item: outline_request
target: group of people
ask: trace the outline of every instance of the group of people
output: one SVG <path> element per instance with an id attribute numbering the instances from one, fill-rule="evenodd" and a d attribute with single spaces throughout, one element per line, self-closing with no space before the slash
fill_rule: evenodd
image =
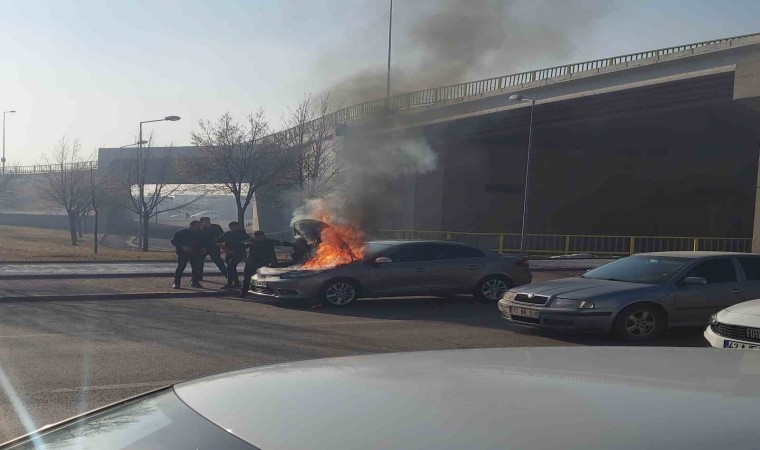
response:
<path id="1" fill-rule="evenodd" d="M 176 247 L 177 263 L 173 287 L 180 290 L 182 275 L 189 262 L 192 272 L 191 287 L 201 288 L 204 271 L 204 263 L 207 256 L 213 261 L 227 281 L 224 288 L 229 289 L 240 288 L 240 297 L 245 297 L 248 293 L 252 276 L 259 268 L 278 263 L 275 246 L 286 246 L 293 247 L 294 251 L 291 256 L 293 265 L 305 262 L 310 257 L 310 249 L 305 240 L 298 238 L 294 243 L 268 239 L 263 231 L 254 231 L 252 239 L 240 223 L 233 221 L 228 224 L 229 230 L 224 232 L 220 225 L 211 223 L 210 217 L 203 217 L 198 221 L 192 221 L 187 229 L 179 230 L 170 242 Z M 242 284 L 239 278 L 237 267 L 241 261 L 245 261 L 245 265 Z M 222 252 L 226 256 L 222 260 Z"/>

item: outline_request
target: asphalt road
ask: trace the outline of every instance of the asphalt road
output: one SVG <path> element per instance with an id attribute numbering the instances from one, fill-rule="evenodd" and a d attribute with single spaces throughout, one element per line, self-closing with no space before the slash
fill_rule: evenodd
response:
<path id="1" fill-rule="evenodd" d="M 500 318 L 493 304 L 483 304 L 466 297 L 363 300 L 347 309 L 315 308 L 305 305 L 285 305 L 225 298 L 101 301 L 15 302 L 0 303 L 0 418 L 0 442 L 51 422 L 161 386 L 213 373 L 252 366 L 295 360 L 369 353 L 477 347 L 594 345 L 621 345 L 604 337 L 551 334 L 512 327 Z M 684 346 L 704 346 L 701 329 L 666 333 L 655 345 Z"/>

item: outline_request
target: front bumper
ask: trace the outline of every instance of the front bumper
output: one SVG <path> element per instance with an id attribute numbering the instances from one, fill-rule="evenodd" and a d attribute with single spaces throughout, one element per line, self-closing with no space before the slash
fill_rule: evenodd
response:
<path id="1" fill-rule="evenodd" d="M 249 292 L 257 296 L 276 299 L 289 300 L 302 300 L 316 298 L 325 280 L 318 275 L 313 276 L 300 279 L 282 279 L 277 276 L 264 276 L 257 274 L 251 278 L 251 287 Z"/>
<path id="2" fill-rule="evenodd" d="M 517 303 L 511 301 L 499 300 L 498 305 L 502 317 L 514 324 L 529 327 L 545 329 L 567 330 L 594 333 L 607 333 L 611 330 L 614 319 L 614 311 L 603 309 L 567 309 L 553 308 L 529 304 Z M 516 307 L 528 310 L 538 311 L 539 318 L 532 318 L 519 316 L 510 314 L 510 307 Z"/>
<path id="3" fill-rule="evenodd" d="M 709 325 L 705 330 L 703 335 L 712 347 L 719 348 L 737 348 L 735 347 L 728 347 L 728 342 L 736 343 L 740 344 L 738 348 L 744 347 L 746 349 L 760 350 L 760 344 L 756 342 L 743 341 L 735 338 L 722 336 L 714 332 Z"/>

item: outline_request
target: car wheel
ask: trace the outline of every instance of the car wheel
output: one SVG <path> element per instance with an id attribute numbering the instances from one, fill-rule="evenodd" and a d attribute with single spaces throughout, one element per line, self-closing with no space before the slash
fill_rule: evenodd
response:
<path id="1" fill-rule="evenodd" d="M 644 341 L 655 338 L 664 326 L 664 318 L 662 313 L 657 309 L 644 303 L 627 307 L 619 313 L 615 321 L 613 328 L 615 335 L 627 341 Z"/>
<path id="2" fill-rule="evenodd" d="M 342 279 L 333 280 L 324 285 L 320 293 L 320 300 L 323 306 L 333 306 L 344 307 L 350 305 L 358 298 L 359 290 L 357 285 L 353 281 Z"/>
<path id="3" fill-rule="evenodd" d="M 507 291 L 512 287 L 512 283 L 505 277 L 496 275 L 492 275 L 486 277 L 482 280 L 478 284 L 475 290 L 474 295 L 478 300 L 486 302 L 496 302 L 500 300 Z"/>

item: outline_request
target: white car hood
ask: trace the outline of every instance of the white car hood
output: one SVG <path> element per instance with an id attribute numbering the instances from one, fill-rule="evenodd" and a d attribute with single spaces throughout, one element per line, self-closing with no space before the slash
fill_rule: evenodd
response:
<path id="1" fill-rule="evenodd" d="M 756 328 L 760 328 L 760 299 L 756 299 L 740 303 L 729 307 L 719 312 L 717 317 L 720 322 L 728 324 L 744 326 Z"/>
<path id="2" fill-rule="evenodd" d="M 519 349 L 479 349 L 364 356 L 299 362 L 233 372 L 177 385 L 174 392 L 190 407 L 213 422 L 255 446 L 267 450 L 292 449 L 328 450 L 343 449 L 564 449 L 670 449 L 723 448 L 730 436 L 730 448 L 758 448 L 760 432 L 756 419 L 760 406 L 760 352 L 727 352 L 710 349 L 567 347 Z"/>

